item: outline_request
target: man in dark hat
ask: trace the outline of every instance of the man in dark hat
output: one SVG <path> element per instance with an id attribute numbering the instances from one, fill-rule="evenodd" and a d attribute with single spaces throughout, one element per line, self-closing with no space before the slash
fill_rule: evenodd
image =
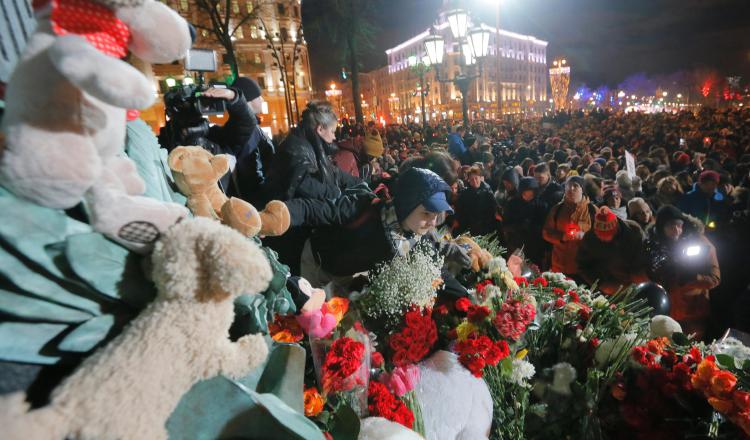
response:
<path id="1" fill-rule="evenodd" d="M 233 155 L 237 159 L 230 178 L 222 179 L 226 193 L 256 204 L 259 200 L 259 190 L 265 179 L 265 175 L 275 151 L 272 142 L 260 128 L 257 116 L 262 112 L 263 100 L 260 87 L 256 81 L 247 77 L 238 77 L 230 88 L 210 88 L 202 94 L 205 96 L 227 100 L 228 121 L 222 126 L 211 126 L 208 137 L 222 147 L 222 152 Z"/>

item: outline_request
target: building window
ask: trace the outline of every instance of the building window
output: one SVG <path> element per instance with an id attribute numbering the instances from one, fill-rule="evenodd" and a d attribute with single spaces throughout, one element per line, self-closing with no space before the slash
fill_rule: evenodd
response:
<path id="1" fill-rule="evenodd" d="M 286 27 L 282 27 L 280 30 L 280 34 L 282 41 L 286 42 L 289 38 L 289 34 L 287 29 Z"/>
<path id="2" fill-rule="evenodd" d="M 248 14 L 253 12 L 254 8 L 254 6 L 252 0 L 247 0 L 246 2 L 246 6 L 247 12 Z"/>
<path id="3" fill-rule="evenodd" d="M 277 3 L 277 13 L 282 16 L 285 16 L 286 14 L 286 8 L 284 4 L 279 3 L 278 5 Z"/>
<path id="4" fill-rule="evenodd" d="M 294 12 L 294 17 L 296 18 L 300 18 L 300 11 L 299 6 L 296 6 L 293 8 Z"/>
<path id="5" fill-rule="evenodd" d="M 234 0 L 232 3 L 232 9 L 233 13 L 238 14 L 239 14 L 240 10 L 238 1 L 236 0 Z"/>
<path id="6" fill-rule="evenodd" d="M 261 58 L 259 53 L 255 53 L 254 56 L 254 60 L 255 64 L 261 64 Z"/>
<path id="7" fill-rule="evenodd" d="M 202 37 L 207 37 L 208 35 L 208 31 L 206 29 L 202 29 L 201 32 Z"/>
<path id="8" fill-rule="evenodd" d="M 235 35 L 237 39 L 244 39 L 244 35 L 243 31 L 242 26 L 239 26 L 235 31 Z"/>
<path id="9" fill-rule="evenodd" d="M 259 76 L 257 79 L 258 84 L 261 89 L 265 88 L 265 79 L 263 76 Z M 257 55 L 256 56 L 257 58 Z"/>
<path id="10" fill-rule="evenodd" d="M 251 25 L 250 30 L 250 34 L 252 39 L 257 39 L 258 37 L 258 31 L 257 26 L 253 25 Z"/>
<path id="11" fill-rule="evenodd" d="M 183 11 L 187 11 L 188 9 L 188 0 L 180 0 L 180 9 Z"/>

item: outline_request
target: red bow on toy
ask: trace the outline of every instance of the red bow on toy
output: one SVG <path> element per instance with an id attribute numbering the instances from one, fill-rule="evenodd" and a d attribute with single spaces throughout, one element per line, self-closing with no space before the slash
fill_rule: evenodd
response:
<path id="1" fill-rule="evenodd" d="M 102 5 L 89 0 L 51 0 L 52 7 L 51 20 L 53 31 L 58 35 L 74 34 L 82 36 L 103 53 L 118 58 L 124 57 L 128 53 L 127 46 L 130 37 L 130 32 L 126 24 L 117 18 L 111 10 Z"/>

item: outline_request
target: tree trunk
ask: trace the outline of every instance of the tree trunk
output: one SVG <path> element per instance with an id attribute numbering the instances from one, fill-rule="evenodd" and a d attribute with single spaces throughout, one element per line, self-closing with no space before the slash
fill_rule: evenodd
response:
<path id="1" fill-rule="evenodd" d="M 347 44 L 349 52 L 349 60 L 351 72 L 352 91 L 355 115 L 356 122 L 360 123 L 364 123 L 364 122 L 360 92 L 359 75 L 358 77 L 359 71 L 358 60 L 356 54 L 356 49 L 353 36 L 350 34 L 347 38 Z"/>

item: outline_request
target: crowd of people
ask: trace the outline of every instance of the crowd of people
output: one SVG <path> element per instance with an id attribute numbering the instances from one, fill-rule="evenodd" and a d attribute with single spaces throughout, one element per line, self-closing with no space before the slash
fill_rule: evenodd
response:
<path id="1" fill-rule="evenodd" d="M 427 124 L 381 125 L 340 120 L 327 102 L 310 102 L 298 126 L 277 142 L 275 154 L 265 165 L 264 178 L 252 192 L 265 195 L 255 202 L 281 199 L 289 207 L 293 227 L 284 236 L 267 238 L 267 243 L 293 271 L 320 285 L 331 282 L 353 289 L 358 276 L 395 255 L 403 255 L 420 242 L 429 241 L 452 263 L 469 264 L 467 249 L 443 238 L 447 234 L 495 235 L 508 253 L 521 250 L 528 261 L 543 270 L 560 271 L 575 280 L 596 285 L 608 295 L 623 287 L 650 280 L 665 286 L 671 301 L 671 313 L 687 331 L 714 338 L 729 327 L 747 330 L 750 323 L 745 317 L 750 302 L 747 247 L 750 236 L 750 110 L 704 108 L 697 112 L 644 114 L 601 111 L 561 112 L 547 118 L 512 121 L 476 121 L 467 128 L 453 121 L 432 121 Z"/>

